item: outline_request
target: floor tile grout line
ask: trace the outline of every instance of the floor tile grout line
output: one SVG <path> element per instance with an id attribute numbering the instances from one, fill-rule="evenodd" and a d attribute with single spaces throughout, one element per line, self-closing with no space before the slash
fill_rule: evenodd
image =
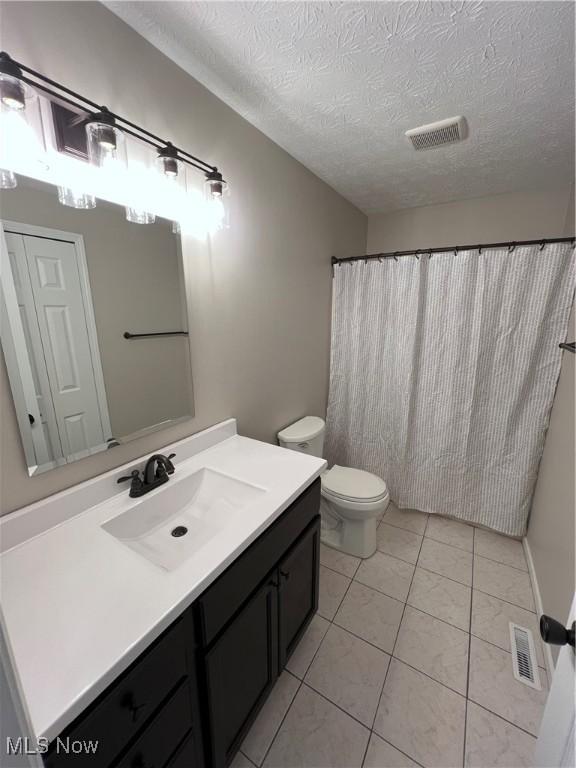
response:
<path id="1" fill-rule="evenodd" d="M 471 550 L 453 543 L 440 539 L 428 534 L 425 534 L 425 538 L 427 538 L 438 543 L 445 544 L 446 546 L 450 546 L 461 551 L 464 551 L 473 554 L 473 550 Z"/>
<path id="2" fill-rule="evenodd" d="M 408 606 L 414 610 L 419 612 L 427 616 L 443 623 L 450 627 L 458 630 L 466 634 L 470 634 L 469 630 L 461 629 L 463 628 L 424 610 L 421 608 L 412 604 L 407 600 L 406 602 Z"/>
<path id="3" fill-rule="evenodd" d="M 403 664 L 413 670 L 421 674 L 436 683 L 440 685 L 448 690 L 464 699 L 466 698 L 465 694 L 459 691 L 434 677 L 428 673 L 418 668 L 395 655 L 392 655 L 392 659 Z"/>
<path id="4" fill-rule="evenodd" d="M 523 573 L 529 576 L 529 572 L 528 569 L 522 569 L 503 562 L 489 557 L 485 555 L 474 552 L 474 557 L 478 557 L 484 559 L 502 566 L 504 566 L 520 573 Z"/>
<path id="5" fill-rule="evenodd" d="M 337 627 L 342 630 L 347 632 L 356 638 L 364 642 L 380 652 L 386 654 L 391 660 L 392 656 L 391 651 L 387 651 L 380 647 L 376 645 L 372 642 L 354 632 L 347 627 L 345 627 L 335 621 L 331 622 Z"/>
<path id="6" fill-rule="evenodd" d="M 389 745 L 394 749 L 402 754 L 406 757 L 412 762 L 420 768 L 424 768 L 424 766 L 404 751 L 396 746 L 390 741 L 381 736 L 377 731 L 371 729 L 371 736 L 374 735 Z M 365 761 L 366 754 L 364 758 Z M 362 765 L 363 768 L 363 762 Z"/>
<path id="7" fill-rule="evenodd" d="M 364 582 L 354 577 L 353 581 L 360 585 L 371 589 L 377 592 L 382 595 L 383 595 L 400 603 L 406 603 L 406 599 L 403 600 L 396 596 L 393 596 L 379 588 L 372 585 Z"/>
<path id="8" fill-rule="evenodd" d="M 347 574 L 345 574 L 340 571 L 338 571 L 334 568 L 325 564 L 325 563 L 320 562 L 320 565 L 325 568 L 339 575 L 352 580 L 354 579 L 354 576 L 350 576 Z M 354 573 L 355 574 L 359 568 L 360 564 L 359 564 L 356 569 Z"/>
<path id="9" fill-rule="evenodd" d="M 465 768 L 466 764 L 466 750 L 468 707 L 470 680 L 471 652 L 472 624 L 472 599 L 474 587 L 474 556 L 472 562 L 471 587 L 469 621 L 468 648 L 467 672 L 464 717 L 463 748 L 462 765 Z M 473 550 L 474 552 L 475 540 L 475 529 L 473 528 L 472 542 Z"/>
<path id="10" fill-rule="evenodd" d="M 299 680 L 299 684 L 293 697 L 271 739 L 268 747 L 260 764 L 256 764 L 258 768 L 263 766 L 270 751 L 286 718 L 293 705 L 296 698 L 303 684 L 303 680 Z M 284 671 L 286 668 L 284 666 Z M 250 727 L 252 728 L 254 724 Z M 277 680 L 275 684 L 277 684 Z"/>
<path id="11" fill-rule="evenodd" d="M 529 731 L 505 718 L 502 715 L 491 710 L 485 705 L 480 703 L 473 699 L 469 699 L 470 702 L 484 711 L 496 717 L 503 722 L 517 729 L 523 733 L 532 737 L 536 741 L 538 737 Z"/>
<path id="12" fill-rule="evenodd" d="M 386 512 L 385 514 L 380 522 L 400 529 L 420 536 L 424 536 L 424 532 L 426 529 L 427 523 L 427 519 L 426 521 L 422 532 L 418 531 L 408 528 L 406 528 L 396 523 L 393 523 L 387 520 L 386 519 Z M 429 513 L 419 513 L 426 515 Z M 418 511 L 417 509 L 413 511 Z"/>
<path id="13" fill-rule="evenodd" d="M 315 693 L 320 696 L 326 701 L 333 706 L 352 719 L 360 725 L 370 733 L 371 733 L 371 728 L 361 721 L 357 716 L 346 710 L 340 705 L 333 701 L 325 694 L 313 687 L 311 683 L 304 681 L 303 680 L 302 685 L 308 688 Z"/>
<path id="14" fill-rule="evenodd" d="M 388 667 L 380 693 L 372 723 L 371 730 L 373 731 L 381 701 L 382 696 L 390 670 L 394 656 L 394 653 L 405 614 L 407 602 L 404 602 L 404 606 L 396 634 L 391 654 L 391 658 Z M 412 585 L 416 569 L 416 565 L 415 563 L 408 589 L 406 600 L 407 601 Z M 416 561 L 418 561 L 424 538 L 422 535 Z"/>
<path id="15" fill-rule="evenodd" d="M 466 587 L 471 588 L 470 584 L 466 584 L 466 583 L 453 578 L 446 575 L 437 571 L 432 571 L 431 569 L 421 565 L 417 563 L 416 567 L 429 573 L 433 573 L 434 574 L 442 577 L 448 579 L 448 580 Z"/>
<path id="16" fill-rule="evenodd" d="M 501 597 L 485 591 L 475 586 L 474 591 L 475 591 L 488 596 L 499 600 L 505 603 L 514 607 L 519 608 L 523 610 L 533 614 L 536 616 L 538 615 L 536 612 L 530 609 L 512 602 Z"/>
<path id="17" fill-rule="evenodd" d="M 468 700 L 480 707 L 486 711 L 502 720 L 508 724 L 533 737 L 534 738 L 538 737 L 533 733 L 513 722 L 504 717 L 500 714 L 489 709 L 485 704 L 481 704 L 473 698 L 469 698 Z"/>

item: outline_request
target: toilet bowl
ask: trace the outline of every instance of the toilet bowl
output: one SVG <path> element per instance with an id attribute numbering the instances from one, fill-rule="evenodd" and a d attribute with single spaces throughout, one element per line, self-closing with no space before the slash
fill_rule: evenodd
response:
<path id="1" fill-rule="evenodd" d="M 389 494 L 385 482 L 374 474 L 361 470 L 335 465 L 321 475 L 321 539 L 324 544 L 357 557 L 368 558 L 376 551 L 376 531 L 378 523 L 389 503 Z M 305 417 L 278 433 L 279 446 L 321 457 L 323 448 L 325 425 L 323 420 L 318 417 Z"/>

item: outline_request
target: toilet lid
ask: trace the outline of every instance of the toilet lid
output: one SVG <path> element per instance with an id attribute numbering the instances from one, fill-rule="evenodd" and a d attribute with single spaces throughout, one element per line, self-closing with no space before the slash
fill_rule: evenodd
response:
<path id="1" fill-rule="evenodd" d="M 343 498 L 364 501 L 373 501 L 381 498 L 387 494 L 387 487 L 385 482 L 377 476 L 366 471 L 334 465 L 331 469 L 322 475 L 322 487 L 328 494 Z"/>

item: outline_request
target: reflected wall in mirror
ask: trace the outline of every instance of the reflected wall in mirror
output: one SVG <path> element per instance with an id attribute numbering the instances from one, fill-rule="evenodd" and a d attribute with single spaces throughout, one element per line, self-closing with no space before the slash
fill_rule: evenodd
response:
<path id="1" fill-rule="evenodd" d="M 17 188 L 0 191 L 0 216 L 2 227 L 0 286 L 0 328 L 3 351 L 30 475 L 91 455 L 193 415 L 192 386 L 185 292 L 180 236 L 173 233 L 173 223 L 159 218 L 152 225 L 127 222 L 125 208 L 98 200 L 96 209 L 82 210 L 60 205 L 55 187 L 19 176 Z M 124 334 L 166 333 L 176 331 L 178 335 L 125 338 Z"/>

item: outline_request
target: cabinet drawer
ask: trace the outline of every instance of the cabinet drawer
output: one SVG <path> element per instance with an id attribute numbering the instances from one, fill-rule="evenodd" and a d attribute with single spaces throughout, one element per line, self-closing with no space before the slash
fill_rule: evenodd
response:
<path id="1" fill-rule="evenodd" d="M 192 726 L 192 716 L 189 686 L 185 682 L 173 696 L 120 762 L 118 768 L 162 768 L 167 764 L 190 731 Z"/>
<path id="2" fill-rule="evenodd" d="M 183 619 L 179 621 L 165 634 L 116 681 L 112 684 L 90 708 L 88 712 L 72 723 L 60 737 L 73 740 L 98 741 L 97 751 L 91 755 L 57 753 L 56 751 L 50 752 L 45 761 L 48 768 L 75 767 L 84 765 L 93 768 L 106 768 L 128 743 L 171 691 L 187 674 L 186 651 L 186 638 Z"/>
<path id="3" fill-rule="evenodd" d="M 200 640 L 203 645 L 209 645 L 246 599 L 258 586 L 275 566 L 288 547 L 310 523 L 318 513 L 320 500 L 320 479 L 317 479 L 234 563 L 210 586 L 196 602 Z"/>

